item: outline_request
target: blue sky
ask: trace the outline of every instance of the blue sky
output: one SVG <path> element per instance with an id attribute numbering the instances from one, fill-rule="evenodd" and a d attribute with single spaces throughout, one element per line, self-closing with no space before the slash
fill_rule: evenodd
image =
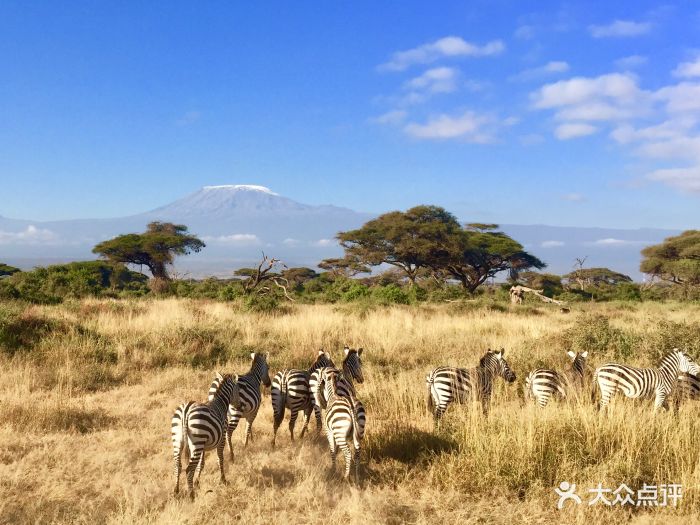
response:
<path id="1" fill-rule="evenodd" d="M 372 212 L 406 208 L 419 203 L 440 203 L 464 219 L 505 223 L 627 227 L 698 228 L 700 187 L 700 6 L 692 3 L 663 4 L 643 1 L 612 3 L 489 0 L 451 3 L 421 2 L 168 3 L 124 2 L 3 2 L 0 6 L 0 216 L 38 220 L 120 216 L 155 208 L 208 184 L 261 184 L 291 198 L 311 204 L 330 203 Z"/>

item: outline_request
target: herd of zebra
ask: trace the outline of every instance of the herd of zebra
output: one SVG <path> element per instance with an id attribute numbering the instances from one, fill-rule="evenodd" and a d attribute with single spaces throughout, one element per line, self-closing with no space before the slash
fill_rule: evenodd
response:
<path id="1" fill-rule="evenodd" d="M 270 386 L 273 411 L 273 447 L 286 410 L 290 410 L 289 431 L 293 441 L 295 424 L 299 413 L 303 414 L 302 438 L 308 428 L 311 412 L 315 414 L 317 434 L 323 429 L 327 437 L 331 456 L 331 469 L 335 469 L 336 453 L 341 450 L 345 460 L 344 478 L 348 479 L 354 463 L 355 480 L 359 481 L 360 451 L 366 423 L 365 407 L 356 395 L 355 383 L 364 382 L 361 357 L 363 350 L 345 347 L 342 367 L 338 370 L 328 354 L 321 349 L 309 370 L 286 369 L 279 372 L 270 380 L 267 354 L 251 353 L 252 364 L 249 372 L 239 376 L 217 373 L 210 387 L 207 403 L 190 402 L 181 404 L 174 413 L 171 426 L 175 471 L 175 495 L 179 492 L 182 453 L 188 456 L 186 474 L 190 498 L 194 499 L 194 489 L 204 465 L 205 452 L 216 449 L 221 481 L 226 482 L 224 471 L 224 450 L 227 442 L 232 461 L 234 457 L 231 436 L 243 416 L 246 420 L 245 446 L 252 435 L 252 426 L 262 402 L 261 385 Z M 662 358 L 659 368 L 641 368 L 613 363 L 595 369 L 591 390 L 600 392 L 599 408 L 605 408 L 617 391 L 629 398 L 655 397 L 655 408 L 668 408 L 668 400 L 678 384 L 676 400 L 688 397 L 700 398 L 700 367 L 677 347 Z M 428 406 L 437 427 L 450 404 L 471 401 L 481 402 L 484 413 L 488 412 L 494 383 L 499 377 L 512 384 L 517 378 L 504 356 L 506 350 L 495 351 L 488 349 L 477 366 L 469 369 L 444 366 L 433 369 L 426 377 Z M 530 372 L 525 381 L 525 399 L 533 400 L 543 409 L 552 398 L 564 399 L 574 397 L 585 390 L 587 351 L 577 353 L 570 351 L 571 369 L 562 373 L 555 370 L 539 368 Z"/>

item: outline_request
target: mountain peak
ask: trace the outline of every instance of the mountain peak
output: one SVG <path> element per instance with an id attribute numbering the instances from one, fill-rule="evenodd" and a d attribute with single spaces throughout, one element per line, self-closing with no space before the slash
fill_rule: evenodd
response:
<path id="1" fill-rule="evenodd" d="M 232 190 L 235 191 L 249 191 L 260 192 L 265 193 L 271 195 L 279 195 L 268 188 L 264 186 L 259 185 L 245 184 L 237 184 L 235 185 L 224 185 L 204 186 L 202 189 L 205 191 Z"/>

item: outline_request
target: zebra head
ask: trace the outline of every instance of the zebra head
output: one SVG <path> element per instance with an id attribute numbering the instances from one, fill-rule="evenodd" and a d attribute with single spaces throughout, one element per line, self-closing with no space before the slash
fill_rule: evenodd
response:
<path id="1" fill-rule="evenodd" d="M 677 348 L 674 348 L 672 352 L 676 357 L 678 361 L 679 367 L 679 372 L 686 373 L 694 375 L 698 375 L 700 372 L 700 366 L 696 363 L 684 352 Z"/>
<path id="2" fill-rule="evenodd" d="M 588 355 L 588 351 L 574 353 L 574 352 L 570 350 L 566 353 L 572 360 L 572 369 L 582 376 L 585 374 L 586 360 Z"/>
<path id="3" fill-rule="evenodd" d="M 312 372 L 320 368 L 327 367 L 335 367 L 334 363 L 328 354 L 323 350 L 319 350 L 318 354 L 314 362 L 308 372 Z"/>
<path id="4" fill-rule="evenodd" d="M 505 350 L 503 348 L 498 352 L 488 349 L 485 355 L 480 359 L 480 367 L 489 371 L 492 375 L 501 377 L 508 382 L 511 383 L 516 380 L 516 375 L 510 367 L 504 357 Z"/>
<path id="5" fill-rule="evenodd" d="M 346 376 L 351 378 L 358 383 L 363 383 L 364 379 L 362 369 L 361 355 L 363 351 L 363 348 L 356 349 L 352 349 L 346 346 L 344 349 L 345 355 L 343 363 L 343 372 Z"/>
<path id="6" fill-rule="evenodd" d="M 222 374 L 218 371 L 210 387 L 208 397 L 209 401 L 219 398 L 226 402 L 226 406 L 230 404 L 238 407 L 240 404 L 238 381 L 238 376 L 229 374 Z"/>
<path id="7" fill-rule="evenodd" d="M 251 367 L 251 372 L 255 373 L 257 377 L 259 377 L 263 384 L 267 387 L 271 387 L 271 380 L 269 374 L 269 367 L 267 362 L 267 358 L 269 354 L 257 353 L 251 353 L 251 358 L 253 361 Z"/>

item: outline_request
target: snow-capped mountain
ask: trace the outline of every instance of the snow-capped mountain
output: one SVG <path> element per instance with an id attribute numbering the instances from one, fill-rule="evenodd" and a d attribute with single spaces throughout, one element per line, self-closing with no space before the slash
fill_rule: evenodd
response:
<path id="1" fill-rule="evenodd" d="M 328 205 L 319 206 L 304 204 L 280 195 L 263 186 L 238 184 L 234 185 L 206 186 L 183 198 L 161 207 L 138 215 L 111 219 L 86 219 L 44 222 L 10 219 L 0 216 L 0 261 L 25 268 L 70 260 L 93 259 L 92 247 L 100 241 L 124 233 L 143 231 L 148 223 L 155 220 L 174 222 L 187 225 L 190 231 L 204 240 L 207 245 L 203 252 L 178 259 L 178 270 L 195 276 L 214 275 L 230 275 L 233 269 L 259 261 L 261 251 L 281 259 L 290 265 L 314 266 L 324 258 L 340 256 L 342 252 L 334 238 L 337 232 L 359 227 L 373 216 L 346 208 Z M 548 272 L 565 273 L 571 271 L 575 258 L 588 256 L 586 267 L 605 266 L 639 279 L 640 250 L 646 245 L 657 243 L 679 231 L 652 229 L 627 230 L 617 229 L 502 224 L 501 229 L 524 245 L 526 249 L 548 263 Z"/>

